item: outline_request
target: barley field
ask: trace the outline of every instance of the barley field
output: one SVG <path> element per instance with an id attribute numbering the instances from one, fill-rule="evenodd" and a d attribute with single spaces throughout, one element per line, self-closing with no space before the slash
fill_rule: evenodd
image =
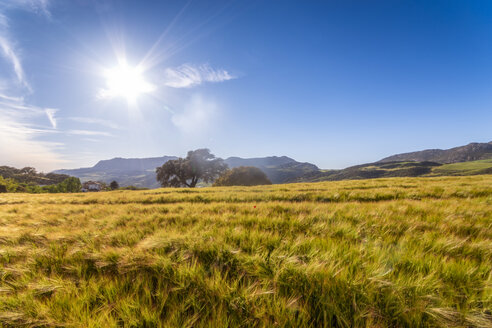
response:
<path id="1" fill-rule="evenodd" d="M 0 194 L 0 327 L 492 327 L 492 175 L 465 177 L 399 178 L 248 187 L 225 187 L 190 189 L 166 189 L 73 194 Z"/>

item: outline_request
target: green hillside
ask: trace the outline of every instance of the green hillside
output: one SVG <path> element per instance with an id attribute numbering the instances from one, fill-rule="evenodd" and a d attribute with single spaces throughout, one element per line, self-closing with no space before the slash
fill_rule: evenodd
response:
<path id="1" fill-rule="evenodd" d="M 359 165 L 340 170 L 321 170 L 314 172 L 309 172 L 292 182 L 314 182 L 329 181 L 352 180 L 378 178 L 399 177 L 426 177 L 449 176 L 461 176 L 485 174 L 492 174 L 492 159 L 481 160 L 448 164 L 441 164 L 434 162 L 417 162 L 413 161 L 391 162 L 379 162 Z"/>
<path id="2" fill-rule="evenodd" d="M 492 159 L 484 159 L 486 160 L 481 160 L 449 164 L 445 164 L 441 166 L 433 168 L 432 172 L 430 175 L 434 176 L 445 175 L 465 175 L 488 174 L 492 174 Z"/>

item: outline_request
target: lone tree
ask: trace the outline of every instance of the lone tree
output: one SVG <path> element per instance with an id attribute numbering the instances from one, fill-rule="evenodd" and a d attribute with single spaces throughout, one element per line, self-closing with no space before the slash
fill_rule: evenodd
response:
<path id="1" fill-rule="evenodd" d="M 235 168 L 226 171 L 215 181 L 214 186 L 247 186 L 262 185 L 273 184 L 268 178 L 265 173 L 258 168 L 249 166 L 243 166 Z"/>
<path id="2" fill-rule="evenodd" d="M 111 190 L 115 190 L 119 188 L 119 185 L 117 181 L 112 181 L 110 184 L 110 188 Z"/>
<path id="3" fill-rule="evenodd" d="M 71 193 L 80 192 L 82 186 L 79 178 L 73 177 L 69 177 L 62 182 L 58 184 L 57 189 L 58 187 L 58 192 L 64 192 Z"/>
<path id="4" fill-rule="evenodd" d="M 162 187 L 188 187 L 193 188 L 201 180 L 207 183 L 214 181 L 221 173 L 227 170 L 227 166 L 221 158 L 217 158 L 212 154 L 211 154 L 209 149 L 198 149 L 193 151 L 189 151 L 186 158 L 179 158 L 175 160 L 171 160 L 156 169 L 157 179 L 161 184 Z"/>

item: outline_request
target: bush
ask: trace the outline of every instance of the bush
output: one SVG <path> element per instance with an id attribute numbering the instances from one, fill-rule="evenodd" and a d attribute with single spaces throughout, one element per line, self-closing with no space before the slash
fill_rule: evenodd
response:
<path id="1" fill-rule="evenodd" d="M 4 186 L 2 187 L 0 187 L 2 191 L 0 192 L 14 192 L 17 190 L 18 184 L 15 180 L 8 178 L 4 178 L 4 177 L 0 175 L 0 185 Z"/>
<path id="2" fill-rule="evenodd" d="M 149 190 L 149 188 L 143 187 L 139 187 L 131 185 L 130 186 L 122 187 L 118 189 L 125 190 Z"/>
<path id="3" fill-rule="evenodd" d="M 273 184 L 268 178 L 265 173 L 258 168 L 249 166 L 241 166 L 227 171 L 223 174 L 215 181 L 214 186 L 247 186 L 262 185 Z"/>
<path id="4" fill-rule="evenodd" d="M 69 192 L 67 193 L 76 192 L 80 192 L 82 186 L 80 181 L 79 178 L 73 177 L 69 177 L 62 182 L 57 185 L 58 192 Z"/>

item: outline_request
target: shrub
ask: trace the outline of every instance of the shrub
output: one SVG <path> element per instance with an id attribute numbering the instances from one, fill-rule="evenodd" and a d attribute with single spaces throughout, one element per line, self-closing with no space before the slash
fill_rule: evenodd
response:
<path id="1" fill-rule="evenodd" d="M 268 178 L 265 173 L 258 168 L 254 167 L 246 166 L 242 166 L 228 170 L 224 173 L 215 181 L 214 186 L 247 186 L 262 185 L 273 184 Z"/>

